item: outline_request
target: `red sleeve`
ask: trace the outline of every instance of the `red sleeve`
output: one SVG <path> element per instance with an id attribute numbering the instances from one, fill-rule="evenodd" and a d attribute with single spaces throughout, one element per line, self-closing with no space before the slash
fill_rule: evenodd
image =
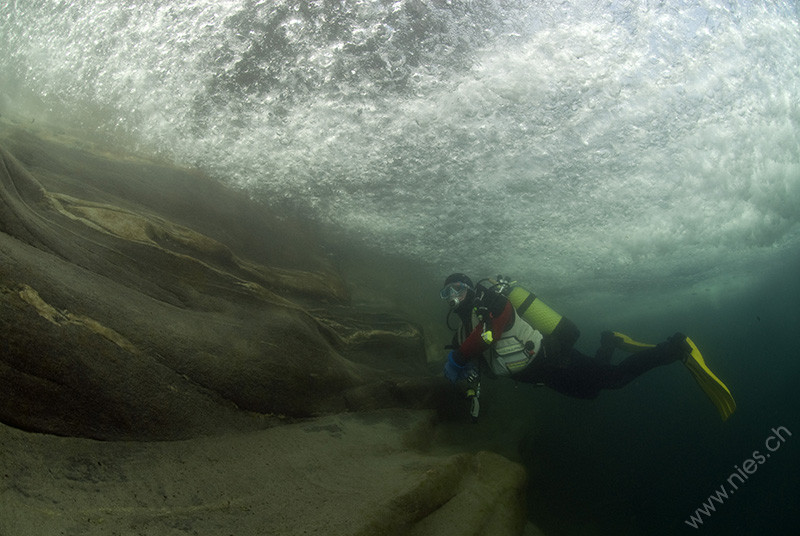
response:
<path id="1" fill-rule="evenodd" d="M 483 323 L 479 323 L 471 333 L 467 337 L 460 346 L 459 351 L 467 361 L 479 357 L 481 353 L 487 349 L 489 345 L 482 339 L 483 327 Z M 499 339 L 507 326 L 513 319 L 513 307 L 510 302 L 507 302 L 502 312 L 499 316 L 490 316 L 489 320 L 492 333 L 495 340 Z"/>

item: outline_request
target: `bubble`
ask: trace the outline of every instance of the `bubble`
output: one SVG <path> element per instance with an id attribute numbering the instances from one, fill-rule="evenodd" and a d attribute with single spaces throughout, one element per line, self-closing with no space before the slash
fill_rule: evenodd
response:
<path id="1" fill-rule="evenodd" d="M 723 264 L 749 273 L 775 250 L 798 246 L 800 84 L 795 66 L 800 50 L 797 14 L 788 2 L 767 5 L 669 1 L 658 4 L 574 2 L 379 2 L 221 1 L 98 2 L 97 1 L 17 3 L 0 20 L 4 108 L 75 125 L 203 169 L 260 197 L 288 202 L 331 228 L 343 229 L 363 240 L 439 267 L 463 266 L 462 271 L 499 271 L 563 286 L 697 283 Z"/>

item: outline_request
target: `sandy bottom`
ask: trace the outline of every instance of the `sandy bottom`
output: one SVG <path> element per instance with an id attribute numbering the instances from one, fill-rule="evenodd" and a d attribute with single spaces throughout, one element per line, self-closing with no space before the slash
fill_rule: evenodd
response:
<path id="1" fill-rule="evenodd" d="M 4 426 L 0 427 L 0 472 L 3 477 L 0 507 L 0 534 L 11 536 L 54 534 L 159 534 L 212 534 L 342 535 L 399 534 L 419 535 L 520 534 L 523 526 L 522 493 L 525 477 L 522 468 L 493 453 L 437 455 L 425 451 L 432 425 L 426 412 L 385 411 L 358 415 L 347 414 L 250 433 L 170 442 L 105 442 L 28 433 Z"/>

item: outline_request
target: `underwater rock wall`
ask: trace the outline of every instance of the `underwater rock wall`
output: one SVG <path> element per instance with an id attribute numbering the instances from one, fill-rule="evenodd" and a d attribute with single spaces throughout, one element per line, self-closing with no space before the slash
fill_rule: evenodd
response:
<path id="1" fill-rule="evenodd" d="M 432 445 L 436 420 L 454 410 L 450 384 L 428 372 L 421 327 L 398 316 L 350 304 L 347 287 L 309 227 L 286 216 L 275 217 L 245 198 L 196 173 L 153 162 L 107 155 L 5 126 L 0 129 L 0 487 L 0 534 L 11 536 L 48 533 L 115 534 L 323 534 L 349 536 L 393 535 L 520 535 L 525 529 L 525 472 L 520 466 L 492 453 L 444 453 Z"/>
<path id="2" fill-rule="evenodd" d="M 299 417 L 380 406 L 430 406 L 437 390 L 423 373 L 425 359 L 420 328 L 399 318 L 349 307 L 347 287 L 326 258 L 308 225 L 274 216 L 239 193 L 225 189 L 199 173 L 152 162 L 114 158 L 9 128 L 0 140 L 0 345 L 0 384 L 7 395 L 0 403 L 0 420 L 23 429 L 99 439 L 169 439 L 272 424 L 276 416 Z M 377 353 L 396 369 L 389 374 L 373 357 Z M 402 395 L 407 386 L 422 399 Z"/>

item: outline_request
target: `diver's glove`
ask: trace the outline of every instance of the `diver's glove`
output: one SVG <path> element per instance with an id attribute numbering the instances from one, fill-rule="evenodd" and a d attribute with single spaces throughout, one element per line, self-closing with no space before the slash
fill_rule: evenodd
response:
<path id="1" fill-rule="evenodd" d="M 453 383 L 469 378 L 474 375 L 476 372 L 475 366 L 469 362 L 461 366 L 457 361 L 455 356 L 460 356 L 459 350 L 453 350 L 448 354 L 448 358 L 444 367 L 444 376 Z"/>

